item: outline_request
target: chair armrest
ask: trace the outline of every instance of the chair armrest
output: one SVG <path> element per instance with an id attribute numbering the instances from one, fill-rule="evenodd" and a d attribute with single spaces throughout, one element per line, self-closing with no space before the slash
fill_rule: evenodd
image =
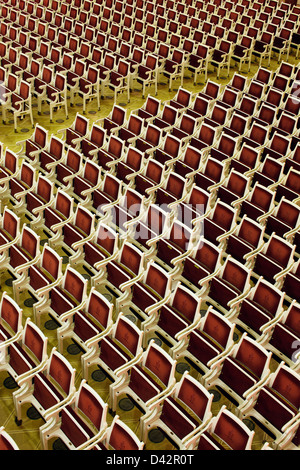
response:
<path id="1" fill-rule="evenodd" d="M 38 253 L 35 258 L 34 258 L 30 261 L 27 262 L 22 265 L 19 266 L 15 268 L 15 271 L 18 273 L 16 274 L 20 274 L 24 271 L 30 266 L 38 261 L 41 255 L 41 253 Z"/>
<path id="2" fill-rule="evenodd" d="M 59 319 L 61 323 L 64 323 L 66 321 L 78 311 L 84 308 L 85 305 L 87 300 L 85 297 L 84 299 L 79 305 L 74 307 L 68 311 L 62 314 Z"/>
<path id="3" fill-rule="evenodd" d="M 123 292 L 126 290 L 130 290 L 132 285 L 133 285 L 138 282 L 143 278 L 144 274 L 143 270 L 141 270 L 141 272 L 136 276 L 130 280 L 123 283 L 119 286 L 121 291 Z"/>

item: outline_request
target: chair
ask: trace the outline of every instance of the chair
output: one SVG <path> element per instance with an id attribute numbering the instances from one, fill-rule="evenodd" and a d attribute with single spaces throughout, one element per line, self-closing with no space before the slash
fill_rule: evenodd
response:
<path id="1" fill-rule="evenodd" d="M 283 103 L 283 95 L 282 91 L 270 86 L 267 91 L 266 95 L 264 99 L 265 102 L 277 108 L 281 107 Z"/>
<path id="2" fill-rule="evenodd" d="M 0 271 L 6 270 L 10 272 L 14 275 L 20 275 L 32 264 L 36 263 L 40 256 L 40 252 L 39 248 L 40 244 L 40 237 L 27 226 L 27 225 L 23 225 L 20 236 L 16 238 L 14 243 L 8 245 L 8 254 L 4 253 L 1 257 L 0 264 Z"/>
<path id="3" fill-rule="evenodd" d="M 78 146 L 80 148 L 82 140 L 87 137 L 88 130 L 89 124 L 89 119 L 77 112 L 75 118 L 73 122 L 68 128 L 58 131 L 59 134 L 62 134 L 62 139 L 66 145 L 70 146 L 78 150 Z"/>
<path id="4" fill-rule="evenodd" d="M 213 192 L 216 192 L 216 197 L 225 203 L 234 207 L 239 204 L 241 200 L 248 195 L 250 188 L 251 180 L 246 176 L 233 169 L 231 169 L 228 175 L 225 179 Z"/>
<path id="5" fill-rule="evenodd" d="M 284 273 L 289 271 L 293 265 L 294 255 L 296 247 L 279 236 L 273 233 L 260 252 L 253 255 L 255 259 L 253 267 L 253 276 L 256 277 L 263 276 L 268 281 L 273 284 L 276 282 L 278 276 L 282 277 Z"/>
<path id="6" fill-rule="evenodd" d="M 190 291 L 189 289 L 179 282 L 176 286 L 168 302 L 160 306 L 159 310 L 153 311 L 148 320 L 143 323 L 144 339 L 144 345 L 148 342 L 149 338 L 153 338 L 156 333 L 158 337 L 173 350 L 178 343 L 178 337 L 180 337 L 197 326 L 201 317 L 200 313 L 201 305 L 201 298 L 197 297 L 195 293 Z"/>
<path id="7" fill-rule="evenodd" d="M 10 192 L 10 188 L 9 183 L 11 178 L 17 176 L 19 173 L 19 168 L 18 155 L 6 148 L 4 154 L 1 147 L 1 152 L 0 175 L 0 193 L 2 197 L 9 197 Z"/>
<path id="8" fill-rule="evenodd" d="M 208 240 L 217 246 L 218 246 L 223 239 L 227 238 L 234 229 L 235 228 L 237 213 L 236 209 L 219 200 L 217 200 L 214 206 L 211 210 L 207 215 L 207 216 L 199 221 L 201 232 L 205 237 Z"/>
<path id="9" fill-rule="evenodd" d="M 46 95 L 46 91 L 47 85 L 51 84 L 53 80 L 54 72 L 52 68 L 43 65 L 43 66 L 40 72 L 37 76 L 33 77 L 32 84 L 33 85 L 32 92 L 33 97 L 37 98 L 39 104 L 38 109 L 38 113 L 41 113 L 41 104 L 44 99 Z"/>
<path id="10" fill-rule="evenodd" d="M 183 177 L 188 178 L 192 182 L 193 176 L 197 174 L 198 170 L 202 167 L 202 156 L 201 152 L 190 145 L 187 140 L 187 146 L 183 149 L 183 153 L 177 158 L 173 160 L 166 162 L 169 168 L 174 172 Z M 183 132 L 178 129 L 172 128 L 177 136 L 179 131 L 182 137 Z M 196 125 L 194 120 L 186 124 L 188 125 Z M 189 115 L 188 117 L 185 113 L 182 117 L 188 119 Z M 184 140 L 189 138 L 185 137 L 184 136 Z"/>
<path id="11" fill-rule="evenodd" d="M 192 102 L 189 108 L 186 109 L 186 114 L 187 114 L 195 118 L 198 123 L 201 123 L 204 118 L 209 111 L 212 107 L 213 103 L 211 103 L 210 99 L 205 97 L 197 96 L 196 96 L 194 100 Z"/>
<path id="12" fill-rule="evenodd" d="M 58 226 L 56 232 L 49 240 L 50 246 L 56 249 L 59 247 L 63 247 L 69 254 L 71 258 L 70 262 L 74 262 L 81 253 L 79 248 L 85 243 L 93 237 L 95 229 L 95 215 L 80 204 L 78 204 L 75 212 L 73 218 L 66 223 Z"/>
<path id="13" fill-rule="evenodd" d="M 2 78 L 1 91 L 1 99 L 0 101 L 2 109 L 3 117 L 3 124 L 5 124 L 6 115 L 5 112 L 5 108 L 11 105 L 11 97 L 12 93 L 16 92 L 17 90 L 18 83 L 19 81 L 17 76 L 11 73 L 6 75 L 5 71 Z"/>
<path id="14" fill-rule="evenodd" d="M 137 73 L 135 78 L 137 82 L 142 84 L 142 97 L 145 98 L 145 93 L 146 87 L 150 86 L 154 83 L 155 97 L 157 94 L 157 86 L 159 74 L 158 58 L 154 55 L 150 54 L 147 54 L 145 63 L 138 66 Z"/>
<path id="15" fill-rule="evenodd" d="M 20 212 L 26 215 L 31 222 L 35 225 L 39 223 L 39 221 L 42 217 L 42 213 L 46 206 L 51 204 L 53 200 L 54 196 L 54 184 L 41 174 L 39 174 L 38 178 L 32 189 L 25 194 L 21 199 L 24 206 L 20 208 Z"/>
<path id="16" fill-rule="evenodd" d="M 108 301 L 106 297 L 92 287 L 89 294 L 87 301 L 82 309 L 75 312 L 73 321 L 67 321 L 57 330 L 58 344 L 59 351 L 63 354 L 65 342 L 69 340 L 79 345 L 83 352 L 81 358 L 83 378 L 88 380 L 88 374 L 89 358 L 94 357 L 99 349 L 99 343 L 102 337 L 106 336 L 112 329 L 114 325 L 113 318 L 113 304 Z"/>
<path id="17" fill-rule="evenodd" d="M 251 270 L 237 261 L 229 255 L 225 260 L 219 271 L 217 273 L 213 278 L 200 281 L 201 289 L 199 293 L 202 296 L 203 300 L 214 306 L 225 315 L 228 315 L 233 302 L 235 302 L 239 299 L 244 299 L 250 290 L 251 286 L 250 284 Z"/>
<path id="18" fill-rule="evenodd" d="M 147 320 L 153 309 L 159 308 L 160 304 L 166 302 L 171 294 L 172 280 L 172 276 L 151 259 L 147 264 L 142 277 L 138 282 L 123 289 L 123 294 L 116 299 L 116 310 L 125 313 L 125 309 L 129 308 L 140 318 L 144 321 Z"/>
<path id="19" fill-rule="evenodd" d="M 121 394 L 126 394 L 142 409 L 144 413 L 151 409 L 154 405 L 156 401 L 168 393 L 175 386 L 175 361 L 161 348 L 152 341 L 139 359 L 138 363 L 131 366 L 124 365 L 119 371 L 119 378 L 115 383 L 111 384 L 110 388 L 109 405 L 111 410 L 115 412 L 117 405 L 117 401 Z"/>
<path id="20" fill-rule="evenodd" d="M 197 381 L 186 372 L 170 393 L 157 402 L 153 410 L 142 417 L 142 441 L 146 443 L 150 430 L 159 428 L 170 442 L 180 449 L 185 449 L 185 442 L 189 440 L 191 436 L 198 432 L 205 427 L 212 417 L 212 413 L 211 409 L 212 403 L 212 395 Z"/>
<path id="21" fill-rule="evenodd" d="M 103 63 L 100 63 L 98 66 L 100 74 L 100 85 L 101 97 L 104 97 L 105 91 L 105 87 L 108 86 L 110 79 L 110 75 L 111 73 L 114 69 L 116 65 L 116 57 L 113 53 L 109 53 L 109 51 L 107 51 L 103 59 Z"/>
<path id="22" fill-rule="evenodd" d="M 252 58 L 252 54 L 254 43 L 254 38 L 247 36 L 242 36 L 241 40 L 237 43 L 233 49 L 231 59 L 237 63 L 239 68 L 239 72 L 241 72 L 243 64 L 248 64 L 248 74 L 250 71 L 251 64 Z"/>
<path id="23" fill-rule="evenodd" d="M 286 59 L 288 62 L 289 53 L 290 49 L 290 45 L 292 38 L 292 31 L 289 29 L 285 28 L 281 28 L 279 34 L 277 34 L 274 38 L 274 40 L 272 46 L 272 51 L 273 53 L 278 55 L 278 63 L 280 63 L 283 54 L 286 54 Z"/>
<path id="24" fill-rule="evenodd" d="M 171 224 L 168 230 L 159 238 L 148 242 L 152 250 L 147 253 L 146 257 L 154 259 L 156 263 L 160 265 L 168 272 L 169 272 L 174 280 L 180 275 L 183 265 L 185 257 L 189 255 L 194 246 L 195 242 L 197 242 L 195 231 L 177 219 L 175 219 Z"/>
<path id="25" fill-rule="evenodd" d="M 41 219 L 40 224 L 36 224 L 36 228 L 39 228 L 41 226 L 48 237 L 52 237 L 59 230 L 61 231 L 61 227 L 73 219 L 73 215 L 74 199 L 67 194 L 66 192 L 59 188 L 58 189 L 55 198 L 52 204 L 46 207 L 44 211 L 44 219 L 45 220 Z"/>
<path id="26" fill-rule="evenodd" d="M 246 416 L 250 416 L 256 419 L 259 425 L 261 424 L 272 436 L 274 440 L 273 446 L 276 448 L 276 444 L 282 442 L 286 442 L 286 445 L 291 442 L 295 434 L 295 426 L 291 426 L 299 417 L 298 411 L 299 407 L 298 399 L 299 395 L 299 379 L 298 374 L 283 363 L 281 363 L 276 370 L 269 377 L 267 382 L 261 387 L 255 388 L 247 397 L 247 402 L 239 408 L 239 414 L 243 420 Z M 298 427 L 298 423 L 296 423 L 296 430 Z"/>
<path id="27" fill-rule="evenodd" d="M 233 302 L 232 309 L 228 317 L 238 325 L 239 325 L 260 343 L 262 331 L 270 322 L 274 322 L 283 312 L 284 293 L 263 278 L 260 278 L 253 288 L 249 292 L 245 298 Z"/>
<path id="28" fill-rule="evenodd" d="M 218 132 L 218 134 L 220 134 L 222 130 L 227 123 L 228 119 L 228 108 L 223 106 L 223 104 L 221 101 L 217 100 L 212 109 L 208 114 L 204 117 L 203 122 L 215 128 Z"/>
<path id="29" fill-rule="evenodd" d="M 198 171 L 192 173 L 190 178 L 196 185 L 204 190 L 209 192 L 215 187 L 221 184 L 225 177 L 227 173 L 228 169 L 228 165 L 225 159 L 221 161 L 211 157 L 208 153 L 208 156 L 201 166 Z"/>
<path id="30" fill-rule="evenodd" d="M 263 59 L 268 61 L 268 67 L 270 66 L 271 56 L 273 43 L 274 41 L 274 36 L 271 32 L 265 31 L 263 31 L 259 38 L 255 39 L 252 54 L 254 57 L 259 59 L 259 66 L 261 67 Z"/>
<path id="31" fill-rule="evenodd" d="M 250 80 L 246 77 L 245 77 L 239 73 L 235 72 L 232 78 L 226 87 L 228 88 L 232 88 L 232 89 L 237 91 L 244 92 L 247 88 L 249 81 Z"/>
<path id="32" fill-rule="evenodd" d="M 65 115 L 68 120 L 67 92 L 67 83 L 66 78 L 64 75 L 57 73 L 53 82 L 53 83 L 47 85 L 46 90 L 46 94 L 43 98 L 49 104 L 50 110 L 50 123 L 53 119 L 53 110 L 64 106 L 65 111 Z M 42 99 L 38 99 L 39 112 L 41 112 L 41 103 Z"/>
<path id="33" fill-rule="evenodd" d="M 251 219 L 255 220 L 259 223 L 263 222 L 274 209 L 275 193 L 268 188 L 262 185 L 258 182 L 255 182 L 252 189 L 247 196 L 241 203 L 239 207 L 238 206 L 239 217 L 243 217 L 245 215 Z"/>
<path id="34" fill-rule="evenodd" d="M 13 281 L 13 291 L 15 300 L 19 302 L 19 294 L 26 289 L 31 295 L 39 301 L 47 293 L 56 285 L 61 282 L 62 274 L 62 258 L 52 249 L 45 243 L 41 256 L 36 263 L 30 265 L 27 271 L 25 271 Z"/>
<path id="35" fill-rule="evenodd" d="M 275 108 L 263 103 L 259 110 L 259 111 L 255 117 L 253 117 L 253 121 L 262 125 L 270 126 L 275 122 L 276 110 Z"/>
<path id="36" fill-rule="evenodd" d="M 103 438 L 107 428 L 107 412 L 108 406 L 94 389 L 82 380 L 78 389 L 75 393 L 72 400 L 60 410 L 55 412 L 51 418 L 46 420 L 46 422 L 43 426 L 40 434 L 43 450 L 48 450 L 49 442 L 55 438 L 60 438 L 68 450 L 83 450 L 93 442 Z"/>
<path id="37" fill-rule="evenodd" d="M 83 206 L 88 207 L 92 201 L 93 193 L 100 185 L 102 180 L 101 169 L 98 165 L 91 160 L 86 160 L 84 166 L 82 170 L 79 174 L 75 175 L 72 181 L 72 189 L 69 193 L 71 193 L 75 199 L 80 202 Z"/>
<path id="38" fill-rule="evenodd" d="M 68 265 L 60 282 L 55 285 L 56 286 L 44 293 L 42 301 L 34 305 L 33 311 L 36 325 L 40 325 L 42 315 L 46 313 L 60 326 L 61 326 L 74 315 L 75 312 L 81 310 L 87 302 L 87 280 L 79 273 L 70 266 Z"/>
<path id="39" fill-rule="evenodd" d="M 74 104 L 74 97 L 77 92 L 79 88 L 79 83 L 80 79 L 85 75 L 86 71 L 86 65 L 85 61 L 79 58 L 74 58 L 73 54 L 69 52 L 67 53 L 71 56 L 73 65 L 65 70 L 61 70 L 56 66 L 56 71 L 65 78 L 66 91 L 70 91 L 70 106 L 72 107 Z"/>
<path id="40" fill-rule="evenodd" d="M 221 85 L 216 82 L 211 81 L 213 80 L 208 80 L 203 90 L 196 95 L 197 97 L 201 97 L 211 101 L 212 105 L 218 98 L 220 94 L 221 90 Z"/>
<path id="41" fill-rule="evenodd" d="M 216 49 L 214 49 L 210 60 L 210 64 L 215 68 L 217 69 L 217 79 L 221 78 L 220 77 L 220 73 L 222 69 L 226 69 L 227 71 L 227 76 L 229 76 L 230 64 L 232 54 L 233 50 L 233 44 L 230 42 L 226 40 L 222 40 L 219 44 Z"/>
<path id="42" fill-rule="evenodd" d="M 265 67 L 259 67 L 256 73 L 253 78 L 256 81 L 260 82 L 265 85 L 268 85 L 272 83 L 272 80 L 274 76 L 274 72 Z"/>
<path id="43" fill-rule="evenodd" d="M 188 57 L 188 61 L 186 67 L 192 72 L 194 80 L 194 85 L 196 85 L 198 78 L 199 74 L 204 74 L 204 82 L 207 83 L 208 68 L 211 58 L 211 54 L 210 48 L 200 43 L 195 51 L 196 52 L 191 52 Z"/>
<path id="44" fill-rule="evenodd" d="M 242 142 L 242 143 L 247 145 L 258 149 L 265 146 L 268 146 L 269 142 L 269 129 L 264 127 L 259 124 L 254 122 L 251 126 L 247 134 L 243 137 Z"/>
<path id="45" fill-rule="evenodd" d="M 178 204 L 186 198 L 188 189 L 187 180 L 174 172 L 168 172 L 166 180 L 163 178 L 161 183 L 148 189 L 148 193 L 150 194 L 150 199 L 149 203 L 155 202 L 155 204 L 160 205 L 164 208 L 164 210 L 175 214 Z"/>
<path id="46" fill-rule="evenodd" d="M 291 302 L 295 299 L 298 302 L 300 298 L 298 289 L 299 287 L 299 259 L 286 274 L 285 272 L 282 276 L 278 276 L 278 280 L 276 281 L 275 286 L 281 289 L 285 292 L 285 296 L 288 301 Z"/>
<path id="47" fill-rule="evenodd" d="M 25 323 L 23 330 L 18 340 L 10 341 L 9 344 L 4 345 L 2 352 L 2 358 L 0 368 L 1 372 L 6 372 L 17 384 L 19 388 L 25 385 L 30 378 L 41 371 L 45 366 L 48 359 L 47 349 L 48 339 L 36 325 L 28 318 Z"/>
<path id="48" fill-rule="evenodd" d="M 130 145 L 136 138 L 140 136 L 143 130 L 144 126 L 144 122 L 142 118 L 134 113 L 130 113 L 129 117 L 123 125 L 118 128 L 112 129 L 111 133 L 117 135 L 120 139 L 125 141 L 126 146 Z"/>
<path id="49" fill-rule="evenodd" d="M 124 283 L 127 289 L 142 277 L 144 268 L 144 254 L 138 247 L 131 243 L 125 241 L 119 251 L 118 256 L 111 256 L 108 258 L 102 260 L 100 272 L 92 280 L 92 285 L 96 286 L 101 290 L 102 285 L 116 296 L 122 294 Z"/>
<path id="50" fill-rule="evenodd" d="M 205 379 L 211 372 L 211 368 L 213 364 L 230 353 L 234 345 L 233 339 L 235 324 L 229 320 L 222 314 L 210 306 L 197 324 L 192 328 L 185 329 L 177 335 L 177 344 L 172 348 L 171 353 L 172 357 L 177 361 L 185 361 L 193 366 L 200 375 L 200 383 L 205 384 Z"/>
<path id="51" fill-rule="evenodd" d="M 274 124 L 271 129 L 271 132 L 270 137 L 273 137 L 276 132 L 276 135 L 282 135 L 288 137 L 295 134 L 295 133 L 297 129 L 297 118 L 284 111 L 283 111 L 280 116 L 278 120 Z"/>
<path id="52" fill-rule="evenodd" d="M 292 33 L 290 44 L 290 51 L 292 54 L 292 50 L 295 49 L 295 55 L 296 59 L 298 58 L 299 54 L 300 47 L 300 43 L 299 26 L 298 29 L 294 30 Z"/>
<path id="53" fill-rule="evenodd" d="M 245 116 L 240 115 L 237 113 L 233 112 L 229 121 L 224 125 L 223 129 L 223 133 L 224 133 L 239 141 L 241 136 L 242 138 L 249 130 L 251 124 L 250 123 L 250 119 Z"/>
<path id="54" fill-rule="evenodd" d="M 10 101 L 2 105 L 2 112 L 3 122 L 6 123 L 6 111 L 10 111 L 13 113 L 14 125 L 14 129 L 17 133 L 17 119 L 18 117 L 22 119 L 27 115 L 29 115 L 32 128 L 34 128 L 33 114 L 32 109 L 31 94 L 31 90 L 30 86 L 26 81 L 22 80 L 19 85 L 17 89 L 10 95 Z"/>
<path id="55" fill-rule="evenodd" d="M 72 187 L 72 181 L 77 174 L 81 172 L 83 156 L 80 152 L 76 150 L 72 147 L 68 147 L 66 154 L 59 160 L 55 161 L 53 165 L 52 164 L 48 165 L 52 170 L 47 178 L 54 180 L 56 184 L 67 191 Z"/>
<path id="56" fill-rule="evenodd" d="M 150 120 L 157 116 L 160 110 L 161 101 L 156 98 L 150 95 L 148 95 L 142 107 L 132 112 L 134 112 L 135 113 L 145 121 L 145 125 Z"/>
<path id="57" fill-rule="evenodd" d="M 97 156 L 98 150 L 107 144 L 106 131 L 95 123 L 94 122 L 91 128 L 84 137 L 78 137 L 77 144 L 75 148 L 83 154 L 85 159 L 89 159 L 97 161 Z"/>
<path id="58" fill-rule="evenodd" d="M 15 301 L 4 291 L 1 297 L 0 304 L 0 332 L 1 344 L 4 349 L 12 342 L 17 342 L 21 337 L 23 330 L 23 326 L 22 321 L 23 311 Z"/>
<path id="59" fill-rule="evenodd" d="M 259 101 L 253 97 L 246 95 L 248 94 L 243 94 L 241 99 L 237 107 L 234 111 L 237 114 L 249 119 L 251 117 L 257 112 Z"/>
<path id="60" fill-rule="evenodd" d="M 98 150 L 97 155 L 97 163 L 101 166 L 103 171 L 110 170 L 111 166 L 124 155 L 125 142 L 115 135 L 110 133 L 109 139 L 107 144 Z"/>
<path id="61" fill-rule="evenodd" d="M 22 197 L 24 197 L 27 193 L 33 189 L 35 182 L 35 171 L 31 164 L 23 161 L 19 170 L 15 175 L 10 177 L 9 182 L 10 193 L 9 197 L 12 202 L 14 202 L 15 208 L 16 211 L 20 210 L 21 205 L 23 201 L 22 202 Z"/>
<path id="62" fill-rule="evenodd" d="M 60 354 L 53 348 L 43 370 L 33 376 L 29 376 L 27 381 L 13 394 L 16 416 L 16 424 L 22 425 L 22 408 L 25 403 L 30 403 L 46 421 L 60 408 L 72 400 L 76 391 L 75 384 L 75 375 L 76 371 L 65 357 Z"/>
<path id="63" fill-rule="evenodd" d="M 145 205 L 144 196 L 135 190 L 130 187 L 127 187 L 116 204 L 107 205 L 102 207 L 105 214 L 102 220 L 105 224 L 111 225 L 118 231 L 124 235 L 124 238 L 127 231 L 127 225 L 131 220 L 131 224 L 134 220 L 138 220 L 141 216 L 144 210 Z"/>
<path id="64" fill-rule="evenodd" d="M 163 73 L 168 79 L 169 92 L 170 91 L 171 91 L 172 86 L 172 82 L 178 78 L 180 78 L 180 82 L 182 87 L 183 85 L 184 63 L 184 52 L 178 49 L 174 49 L 174 50 L 170 58 L 167 58 L 164 64 Z"/>
<path id="65" fill-rule="evenodd" d="M 36 123 L 33 134 L 28 139 L 17 142 L 22 148 L 18 151 L 18 155 L 22 154 L 27 161 L 34 164 L 39 162 L 39 157 L 40 153 L 46 146 L 48 142 L 48 130 Z"/>
<path id="66" fill-rule="evenodd" d="M 190 141 L 190 145 L 198 150 L 206 152 L 204 159 L 212 147 L 216 144 L 218 135 L 217 129 L 204 122 L 202 122 L 199 129 L 197 129 L 197 132 L 191 137 Z"/>
<path id="67" fill-rule="evenodd" d="M 102 336 L 100 346 L 87 356 L 83 364 L 83 375 L 87 378 L 89 369 L 96 366 L 102 370 L 111 382 L 115 383 L 119 377 L 119 372 L 125 364 L 128 368 L 138 363 L 144 351 L 142 347 L 143 332 L 129 319 L 121 313 L 120 314 L 112 328 L 107 334 Z"/>
<path id="68" fill-rule="evenodd" d="M 209 213 L 214 201 L 213 194 L 209 192 L 204 190 L 193 183 L 191 187 L 187 197 L 183 200 L 179 202 L 176 209 L 177 211 L 177 220 L 181 222 L 188 227 L 192 228 L 200 221 Z"/>
<path id="69" fill-rule="evenodd" d="M 136 435 L 129 426 L 120 419 L 118 415 L 116 415 L 113 420 L 111 424 L 107 429 L 105 435 L 101 440 L 95 441 L 89 446 L 88 445 L 87 450 L 92 449 L 97 450 L 134 451 L 139 451 L 144 449 L 144 443 L 140 441 Z"/>
<path id="70" fill-rule="evenodd" d="M 126 117 L 126 110 L 120 106 L 115 104 L 114 104 L 112 109 L 110 113 L 105 117 L 95 122 L 98 124 L 103 128 L 106 130 L 108 136 L 110 133 L 111 129 L 118 127 L 120 127 L 124 124 Z"/>
<path id="71" fill-rule="evenodd" d="M 275 208 L 273 212 L 269 215 L 266 221 L 266 226 L 265 231 L 268 235 L 272 235 L 274 233 L 288 240 L 296 230 L 299 225 L 299 206 L 288 200 L 283 197 Z"/>
<path id="72" fill-rule="evenodd" d="M 276 185 L 276 196 L 275 198 L 278 203 L 283 197 L 288 200 L 297 203 L 300 194 L 299 187 L 299 171 L 291 167 L 288 172 L 286 176 L 280 181 Z"/>
<path id="73" fill-rule="evenodd" d="M 227 238 L 222 240 L 221 245 L 222 249 L 229 255 L 232 255 L 235 259 L 244 264 L 247 263 L 248 257 L 261 250 L 264 242 L 265 227 L 258 223 L 257 221 L 250 218 L 245 214 L 241 219 L 239 224 L 237 224 L 234 230 Z"/>
<path id="74" fill-rule="evenodd" d="M 205 429 L 194 435 L 186 445 L 188 449 L 193 450 L 251 450 L 255 432 L 249 430 L 245 423 L 223 405 L 217 415 L 212 418 Z"/>
<path id="75" fill-rule="evenodd" d="M 161 112 L 151 120 L 151 123 L 158 128 L 163 130 L 165 133 L 167 132 L 173 127 L 177 120 L 179 112 L 178 110 L 166 103 L 165 104 Z"/>
<path id="76" fill-rule="evenodd" d="M 169 213 L 167 212 L 161 207 L 155 204 L 149 204 L 143 215 L 137 221 L 129 222 L 127 226 L 128 228 L 128 235 L 134 244 L 135 243 L 142 251 L 150 251 L 148 250 L 154 251 L 151 247 L 151 241 L 162 235 L 167 229 L 170 220 Z"/>
<path id="77" fill-rule="evenodd" d="M 299 316 L 299 305 L 295 299 L 293 299 L 287 310 L 282 310 L 281 312 L 273 321 L 262 327 L 262 335 L 259 342 L 269 351 L 271 351 L 293 370 L 298 372 L 299 368 L 299 355 L 297 350 L 297 346 L 299 343 L 299 330 L 297 324 Z"/>
<path id="78" fill-rule="evenodd" d="M 112 70 L 110 74 L 109 88 L 113 89 L 114 93 L 114 102 L 118 101 L 117 100 L 117 94 L 126 91 L 127 93 L 127 98 L 128 104 L 130 101 L 130 65 L 126 60 L 120 59 L 116 68 L 116 69 Z"/>
<path id="79" fill-rule="evenodd" d="M 163 165 L 166 165 L 169 160 L 173 161 L 179 157 L 182 147 L 184 144 L 182 140 L 178 138 L 172 133 L 171 134 L 167 134 L 158 147 L 152 151 L 150 148 L 148 152 L 155 160 L 159 162 Z"/>
<path id="80" fill-rule="evenodd" d="M 5 206 L 1 217 L 0 228 L 0 259 L 7 257 L 7 252 L 9 249 L 9 247 L 15 244 L 19 241 L 20 237 L 20 226 L 21 221 L 19 217 L 13 212 Z"/>
<path id="81" fill-rule="evenodd" d="M 284 160 L 284 173 L 287 174 L 291 167 L 299 171 L 299 163 L 300 149 L 300 145 L 297 143 L 294 148 Z"/>
<path id="82" fill-rule="evenodd" d="M 201 281 L 208 277 L 213 277 L 221 267 L 220 261 L 221 262 L 222 251 L 202 235 L 197 245 L 193 249 L 192 253 L 187 256 L 184 260 L 183 270 L 179 279 L 183 285 L 187 285 L 192 290 L 198 292 Z"/>
<path id="83" fill-rule="evenodd" d="M 53 180 L 55 177 L 56 167 L 65 157 L 65 145 L 64 141 L 63 141 L 52 134 L 49 141 L 46 145 L 45 149 L 42 150 L 39 155 L 39 164 L 38 162 L 39 169 L 51 179 Z"/>
<path id="84" fill-rule="evenodd" d="M 182 146 L 184 146 L 189 143 L 190 140 L 192 135 L 197 131 L 197 122 L 195 118 L 184 113 L 183 112 L 181 116 L 178 121 L 178 124 L 175 124 L 171 130 L 171 134 L 176 137 L 182 142 Z"/>
<path id="85" fill-rule="evenodd" d="M 173 107 L 179 110 L 180 113 L 184 111 L 189 107 L 191 103 L 192 93 L 184 88 L 180 87 L 177 92 L 175 96 L 170 100 L 168 101 L 168 105 Z"/>
<path id="86" fill-rule="evenodd" d="M 241 406 L 247 400 L 247 396 L 255 388 L 262 386 L 266 381 L 271 372 L 270 369 L 270 364 L 272 353 L 244 333 L 241 338 L 225 356 L 216 359 L 211 366 L 211 371 L 205 376 L 205 386 L 209 389 L 212 387 L 220 387 L 225 393 L 229 394 L 231 400 Z"/>
<path id="87" fill-rule="evenodd" d="M 150 121 L 146 127 L 142 132 L 137 138 L 133 138 L 132 145 L 136 147 L 139 150 L 146 153 L 147 156 L 150 152 L 152 153 L 160 146 L 162 138 L 162 129 L 154 125 Z"/>

